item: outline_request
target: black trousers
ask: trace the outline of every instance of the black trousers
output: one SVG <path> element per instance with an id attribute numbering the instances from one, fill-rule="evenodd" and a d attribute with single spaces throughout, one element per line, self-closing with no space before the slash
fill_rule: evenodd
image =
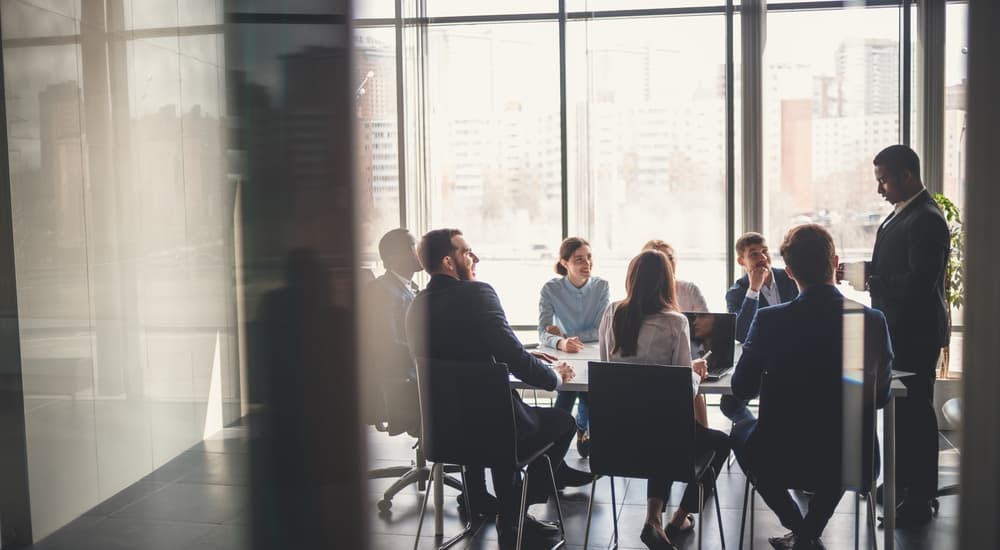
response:
<path id="1" fill-rule="evenodd" d="M 711 464 L 715 476 L 702 478 L 705 489 L 706 499 L 714 488 L 716 479 L 730 452 L 730 444 L 729 437 L 723 432 L 696 424 L 695 439 L 695 446 L 696 454 L 702 454 L 710 450 L 716 452 Z M 664 500 L 668 499 L 672 481 L 658 478 L 652 478 L 647 481 L 647 498 L 660 498 Z M 698 513 L 701 509 L 702 503 L 698 502 L 698 488 L 696 483 L 688 483 L 680 505 L 685 511 Z"/>
<path id="2" fill-rule="evenodd" d="M 839 485 L 823 488 L 817 488 L 808 505 L 808 511 L 804 516 L 786 487 L 771 485 L 765 482 L 759 482 L 754 486 L 768 506 L 777 516 L 783 526 L 803 538 L 819 538 L 843 495 L 844 491 Z M 748 449 L 747 443 L 758 421 L 754 419 L 747 419 L 734 425 L 730 437 L 733 450 L 740 465 L 747 477 L 754 477 L 760 466 L 754 462 L 767 458 L 754 456 Z"/>
<path id="3" fill-rule="evenodd" d="M 933 398 L 936 366 L 940 349 L 935 345 L 921 345 L 917 343 L 900 343 L 892 368 L 917 373 L 900 379 L 907 389 L 907 397 L 896 398 L 896 481 L 898 494 L 903 494 L 907 500 L 913 499 L 917 502 L 935 497 L 938 483 L 938 430 Z"/>
<path id="4" fill-rule="evenodd" d="M 539 419 L 540 430 L 531 437 L 518 441 L 519 454 L 523 456 L 548 444 L 554 443 L 545 453 L 550 459 L 554 473 L 563 465 L 563 460 L 576 431 L 576 422 L 570 413 L 560 409 L 550 408 L 531 407 Z M 520 500 L 519 475 L 513 468 L 491 467 L 500 516 L 507 521 L 517 521 Z M 546 488 L 552 484 L 544 459 L 538 459 L 529 468 L 530 486 Z"/>

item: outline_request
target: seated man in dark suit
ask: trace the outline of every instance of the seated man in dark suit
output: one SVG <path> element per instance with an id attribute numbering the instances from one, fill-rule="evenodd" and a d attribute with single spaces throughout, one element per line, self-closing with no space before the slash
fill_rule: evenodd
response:
<path id="1" fill-rule="evenodd" d="M 405 316 L 419 289 L 411 278 L 421 267 L 416 250 L 416 241 L 407 229 L 399 228 L 388 231 L 379 241 L 378 248 L 380 257 L 386 269 L 385 273 L 369 283 L 365 288 L 364 301 L 364 315 L 366 319 L 366 357 L 377 370 L 371 382 L 381 390 L 370 392 L 366 398 L 379 404 L 383 400 L 390 435 L 406 432 L 418 437 L 420 427 L 419 408 L 414 363 L 410 354 L 405 331 Z M 484 469 L 478 468 L 467 471 L 466 481 L 469 491 L 469 500 L 476 515 L 491 516 L 496 515 L 496 499 L 486 491 Z M 459 506 L 464 507 L 465 499 L 458 495 Z"/>
<path id="2" fill-rule="evenodd" d="M 419 289 L 412 280 L 413 274 L 421 269 L 415 247 L 416 241 L 407 229 L 399 228 L 388 232 L 379 240 L 378 251 L 386 270 L 383 274 L 366 285 L 364 296 L 365 317 L 368 322 L 366 328 L 370 329 L 370 345 L 366 348 L 376 362 L 382 376 L 415 379 L 415 368 L 409 353 L 405 331 L 405 314 Z M 419 417 L 415 422 L 419 428 Z"/>
<path id="3" fill-rule="evenodd" d="M 735 282 L 726 294 L 728 312 L 737 314 L 736 325 L 736 339 L 741 342 L 745 341 L 750 324 L 759 308 L 775 305 L 793 300 L 799 294 L 796 285 L 782 270 L 772 268 L 767 243 L 761 233 L 747 232 L 739 237 L 735 245 L 738 263 L 747 273 Z M 747 407 L 748 400 L 742 400 L 730 395 L 724 395 L 720 400 L 720 409 L 726 417 L 736 422 L 753 416 Z"/>
<path id="4" fill-rule="evenodd" d="M 417 295 L 407 316 L 406 327 L 412 356 L 454 360 L 493 361 L 507 364 L 511 373 L 530 385 L 551 391 L 573 378 L 574 372 L 568 364 L 560 363 L 551 368 L 538 357 L 526 351 L 511 329 L 495 290 L 488 284 L 474 280 L 478 259 L 458 229 L 440 229 L 429 232 L 420 240 L 419 255 L 425 269 L 432 277 L 427 287 Z M 513 402 L 519 449 L 539 448 L 547 443 L 554 443 L 547 453 L 555 469 L 556 481 L 559 487 L 586 485 L 593 479 L 591 474 L 574 470 L 562 461 L 576 430 L 576 422 L 570 414 L 559 409 L 527 406 L 514 391 Z M 514 469 L 496 468 L 491 469 L 498 504 L 497 529 L 501 545 L 508 545 L 516 540 L 520 494 Z M 528 515 L 525 522 L 525 537 L 529 542 L 542 540 L 559 534 L 555 525 L 539 521 Z M 530 483 L 529 499 L 543 502 L 547 493 L 543 490 L 548 476 L 542 461 L 531 466 L 542 468 L 530 476 L 540 484 Z"/>
<path id="5" fill-rule="evenodd" d="M 756 489 L 791 534 L 770 540 L 774 548 L 815 549 L 824 547 L 819 539 L 843 492 L 842 478 L 844 346 L 845 339 L 863 338 L 862 358 L 847 365 L 862 364 L 867 387 L 874 385 L 874 405 L 880 407 L 888 401 L 892 351 L 885 319 L 880 312 L 844 299 L 834 285 L 834 272 L 838 262 L 830 234 L 819 225 L 809 224 L 790 229 L 781 248 L 788 274 L 797 284 L 801 293 L 791 302 L 758 310 L 743 346 L 743 353 L 732 377 L 733 394 L 745 400 L 760 395 L 760 419 L 746 418 L 734 426 L 731 436 L 735 454 L 746 474 L 757 480 Z M 772 478 L 786 480 L 808 480 L 809 486 L 793 487 L 815 490 L 804 517 L 785 487 L 768 481 Z M 863 333 L 844 333 L 845 313 L 862 317 Z M 867 454 L 859 449 L 857 463 L 870 474 L 874 465 L 860 459 Z M 862 448 L 871 451 L 871 444 L 862 442 Z"/>

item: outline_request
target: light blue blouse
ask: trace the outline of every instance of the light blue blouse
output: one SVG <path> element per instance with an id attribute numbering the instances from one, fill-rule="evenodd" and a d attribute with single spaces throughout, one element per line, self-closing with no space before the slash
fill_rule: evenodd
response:
<path id="1" fill-rule="evenodd" d="M 576 288 L 567 277 L 554 278 L 546 283 L 541 289 L 539 305 L 539 342 L 555 349 L 560 337 L 546 332 L 545 328 L 550 325 L 557 325 L 567 337 L 578 336 L 582 342 L 594 342 L 598 340 L 599 328 L 602 316 L 609 303 L 609 286 L 606 280 L 593 276 L 580 288 Z"/>

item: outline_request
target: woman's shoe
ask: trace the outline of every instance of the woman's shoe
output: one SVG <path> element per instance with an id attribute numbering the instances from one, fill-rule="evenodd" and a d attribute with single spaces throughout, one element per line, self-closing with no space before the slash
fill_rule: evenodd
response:
<path id="1" fill-rule="evenodd" d="M 578 430 L 578 436 L 576 444 L 577 451 L 582 458 L 588 458 L 590 453 L 590 442 L 589 433 L 585 430 Z"/>
<path id="2" fill-rule="evenodd" d="M 688 533 L 692 531 L 695 525 L 695 517 L 691 514 L 687 514 L 686 519 L 688 523 L 687 527 L 678 527 L 671 523 L 667 524 L 664 530 L 668 538 L 673 540 L 680 536 L 680 535 Z"/>
<path id="3" fill-rule="evenodd" d="M 661 537 L 655 528 L 651 525 L 647 523 L 644 525 L 640 535 L 640 540 L 651 550 L 679 550 L 669 541 Z"/>

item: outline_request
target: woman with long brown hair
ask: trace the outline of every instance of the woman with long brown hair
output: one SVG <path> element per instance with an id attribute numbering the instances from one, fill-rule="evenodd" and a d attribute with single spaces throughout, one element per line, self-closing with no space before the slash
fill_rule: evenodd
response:
<path id="1" fill-rule="evenodd" d="M 688 319 L 678 311 L 675 280 L 670 263 L 666 255 L 656 250 L 646 250 L 633 259 L 629 266 L 626 281 L 626 299 L 609 305 L 602 319 L 599 336 L 600 360 L 657 365 L 692 365 L 692 389 L 697 396 L 699 383 L 708 375 L 705 360 L 691 361 Z M 669 540 L 693 529 L 694 523 L 692 512 L 700 511 L 697 486 L 693 484 L 688 485 L 680 505 L 665 528 L 662 519 L 671 481 L 650 478 L 647 482 L 647 516 L 640 538 L 651 550 L 676 550 Z M 717 475 L 729 452 L 729 442 L 726 434 L 695 422 L 695 445 L 698 450 L 715 450 L 712 466 Z M 705 479 L 706 495 L 713 493 L 715 479 Z"/>

